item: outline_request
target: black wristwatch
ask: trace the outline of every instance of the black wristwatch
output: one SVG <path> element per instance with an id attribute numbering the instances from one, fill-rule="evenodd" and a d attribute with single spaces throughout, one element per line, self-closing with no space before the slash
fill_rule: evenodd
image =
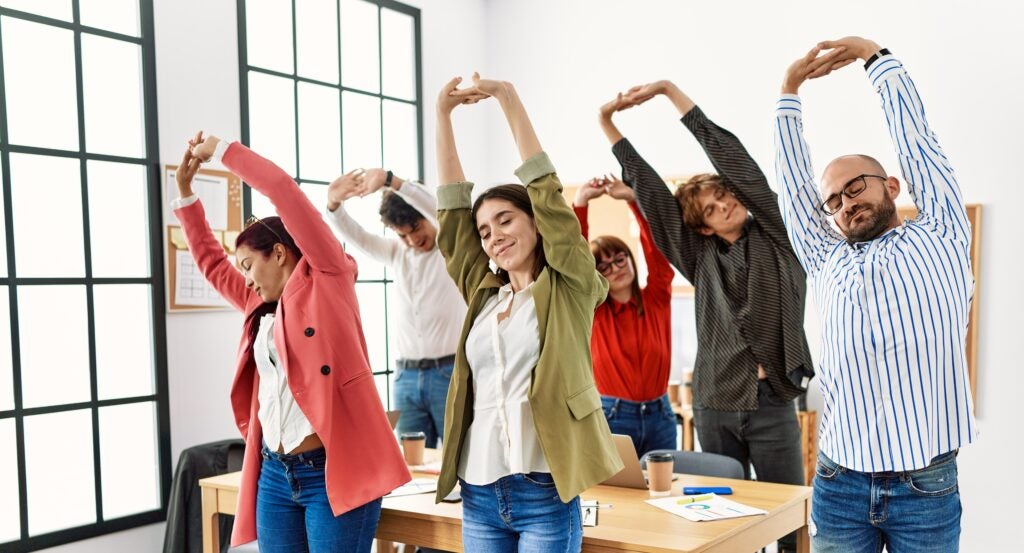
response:
<path id="1" fill-rule="evenodd" d="M 383 186 L 386 187 L 390 188 L 392 184 L 393 178 L 393 172 L 389 169 L 386 174 L 386 178 Z"/>
<path id="2" fill-rule="evenodd" d="M 892 54 L 887 48 L 883 48 L 874 54 L 866 61 L 864 67 L 866 71 L 879 57 Z"/>

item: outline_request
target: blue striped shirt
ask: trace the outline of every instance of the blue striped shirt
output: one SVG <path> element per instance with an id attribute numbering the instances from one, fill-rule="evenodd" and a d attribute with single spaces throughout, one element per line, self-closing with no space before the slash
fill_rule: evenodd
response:
<path id="1" fill-rule="evenodd" d="M 933 457 L 970 443 L 977 433 L 966 369 L 965 336 L 974 283 L 970 263 L 970 226 L 955 174 L 928 124 L 916 87 L 898 60 L 886 54 L 866 69 L 879 96 L 906 185 L 921 214 L 871 241 L 850 245 L 819 208 L 822 199 L 814 179 L 808 147 L 803 136 L 800 97 L 784 94 L 777 103 L 775 126 L 776 166 L 782 215 L 794 248 L 811 281 L 822 327 L 819 385 L 824 403 L 820 429 L 819 451 L 841 465 L 859 472 L 906 471 L 926 467 Z"/>

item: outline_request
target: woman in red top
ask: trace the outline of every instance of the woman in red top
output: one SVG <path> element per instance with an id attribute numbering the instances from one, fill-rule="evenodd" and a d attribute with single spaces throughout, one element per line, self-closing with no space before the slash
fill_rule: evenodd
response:
<path id="1" fill-rule="evenodd" d="M 231 398 L 235 421 L 246 443 L 232 542 L 232 546 L 258 539 L 261 552 L 369 552 L 380 513 L 381 497 L 411 479 L 386 417 L 369 366 L 355 292 L 356 266 L 303 192 L 286 172 L 237 142 L 230 144 L 198 133 L 175 173 L 180 197 L 173 203 L 193 258 L 206 279 L 229 304 L 245 314 Z M 206 220 L 202 203 L 190 185 L 200 163 L 214 158 L 271 201 L 281 216 L 257 219 L 238 236 L 233 264 Z"/>
<path id="2" fill-rule="evenodd" d="M 649 225 L 635 202 L 634 191 L 617 178 L 603 177 L 589 182 L 579 190 L 574 201 L 574 209 L 580 221 L 584 238 L 588 236 L 588 205 L 590 200 L 605 194 L 627 202 L 640 227 L 640 239 L 648 270 L 647 286 L 641 289 L 637 279 L 636 263 L 627 245 L 615 236 L 602 236 L 590 241 L 598 271 L 609 281 L 608 298 L 596 309 L 591 344 L 596 385 L 601 396 L 604 412 L 612 433 L 630 435 L 639 456 L 654 449 L 677 449 L 677 425 L 668 398 L 667 389 L 671 360 L 671 284 L 674 275 L 670 265 L 654 243 Z"/>

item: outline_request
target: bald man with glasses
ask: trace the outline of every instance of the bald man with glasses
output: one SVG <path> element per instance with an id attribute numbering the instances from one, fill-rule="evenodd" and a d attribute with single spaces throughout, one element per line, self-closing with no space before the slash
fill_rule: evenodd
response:
<path id="1" fill-rule="evenodd" d="M 818 365 L 824 404 L 810 526 L 813 550 L 820 553 L 893 551 L 908 552 L 953 552 L 958 550 L 961 510 L 957 481 L 956 452 L 978 433 L 966 371 L 966 330 L 974 283 L 970 263 L 971 229 L 955 173 L 929 125 L 916 87 L 899 60 L 875 43 L 857 36 L 821 43 L 787 69 L 775 119 L 776 169 L 781 189 L 780 206 L 791 242 L 811 281 L 822 325 L 821 357 Z M 825 75 L 858 59 L 864 60 L 867 74 L 880 99 L 907 188 L 920 213 L 914 220 L 900 221 L 894 203 L 902 185 L 900 179 L 887 173 L 878 161 L 866 155 L 844 155 L 827 164 L 818 190 L 802 128 L 802 102 L 796 93 L 804 81 Z"/>

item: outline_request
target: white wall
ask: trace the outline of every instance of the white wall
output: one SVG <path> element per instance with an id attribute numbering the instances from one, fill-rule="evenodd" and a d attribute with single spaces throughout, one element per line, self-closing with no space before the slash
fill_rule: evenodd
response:
<path id="1" fill-rule="evenodd" d="M 186 139 L 199 129 L 225 137 L 241 137 L 236 8 L 234 0 L 154 0 L 160 156 L 162 165 L 179 163 Z M 242 318 L 233 311 L 167 315 L 168 371 L 171 426 L 171 457 L 174 464 L 182 449 L 201 443 L 238 436 L 228 398 Z M 424 117 L 424 146 L 425 178 L 432 183 L 436 175 L 433 136 L 433 108 L 436 92 L 455 72 L 469 72 L 484 65 L 485 24 L 483 0 L 404 1 L 421 9 Z M 164 527 L 161 523 L 46 550 L 51 552 L 104 553 L 111 551 L 157 551 L 162 548 Z M 467 170 L 479 173 L 485 164 L 485 121 L 467 120 L 461 124 Z"/>
<path id="2" fill-rule="evenodd" d="M 820 40 L 861 33 L 888 47 L 906 63 L 922 94 L 930 119 L 957 171 L 967 200 L 984 204 L 981 278 L 976 299 L 981 308 L 978 396 L 979 441 L 962 450 L 959 458 L 963 516 L 962 551 L 1009 551 L 1016 518 L 1014 505 L 1024 488 L 1013 474 L 1012 442 L 1021 439 L 1018 402 L 1022 382 L 1015 365 L 1024 355 L 1020 331 L 1024 299 L 1017 283 L 1024 265 L 1019 255 L 1020 169 L 1012 161 L 1020 158 L 1024 69 L 1017 45 L 1024 6 L 1003 2 L 895 2 L 874 0 L 846 5 L 797 0 L 785 2 L 709 2 L 577 0 L 490 2 L 492 77 L 514 81 L 530 113 L 542 142 L 566 183 L 581 182 L 594 174 L 619 169 L 596 122 L 597 108 L 621 89 L 660 78 L 672 79 L 695 99 L 713 119 L 740 136 L 765 171 L 772 175 L 772 110 L 786 66 Z M 819 170 L 836 155 L 855 152 L 875 155 L 893 172 L 897 167 L 877 99 L 860 67 L 851 66 L 826 79 L 804 85 L 805 130 Z M 658 99 L 616 117 L 623 131 L 659 172 L 672 175 L 712 169 L 667 102 Z M 490 143 L 492 167 L 507 174 L 517 165 L 516 153 L 505 126 L 495 125 Z M 817 350 L 816 322 L 808 324 L 811 344 Z"/>

